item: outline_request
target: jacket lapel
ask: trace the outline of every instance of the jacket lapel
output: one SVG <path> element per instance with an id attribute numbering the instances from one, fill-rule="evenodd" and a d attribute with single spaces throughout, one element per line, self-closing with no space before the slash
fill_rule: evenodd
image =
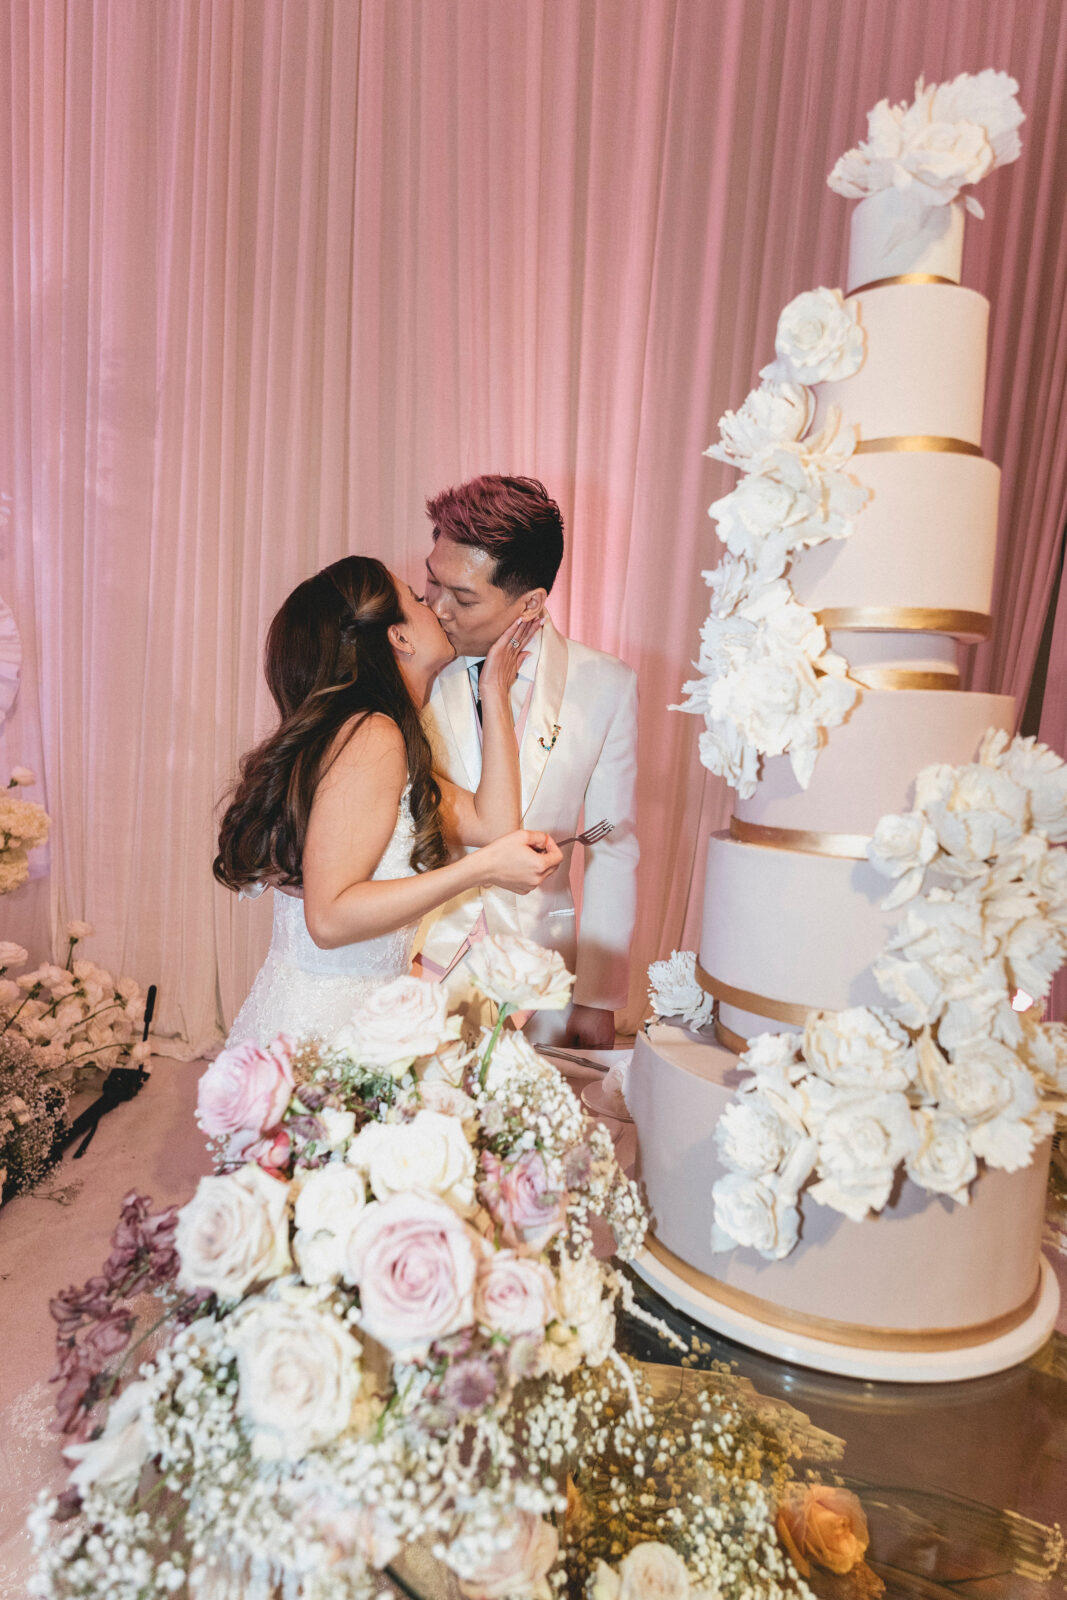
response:
<path id="1" fill-rule="evenodd" d="M 439 674 L 430 704 L 444 723 L 441 731 L 447 743 L 459 758 L 464 771 L 449 773 L 455 782 L 464 782 L 472 792 L 477 788 L 481 770 L 481 749 L 477 719 L 467 669 L 468 659 L 460 656 Z"/>
<path id="2" fill-rule="evenodd" d="M 522 807 L 524 818 L 530 806 L 545 769 L 551 749 L 562 732 L 558 724 L 568 669 L 568 648 L 566 640 L 546 616 L 541 638 L 541 647 L 528 718 L 520 749 L 520 765 L 522 785 Z"/>

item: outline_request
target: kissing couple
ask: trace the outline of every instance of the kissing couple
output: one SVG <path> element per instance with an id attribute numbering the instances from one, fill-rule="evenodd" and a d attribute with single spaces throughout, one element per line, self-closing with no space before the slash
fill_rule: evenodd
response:
<path id="1" fill-rule="evenodd" d="M 476 1021 L 480 997 L 466 981 L 462 952 L 484 934 L 516 934 L 559 952 L 577 980 L 568 1010 L 534 1014 L 525 1031 L 537 1042 L 610 1049 L 615 1039 L 614 1010 L 625 1002 L 636 904 L 636 675 L 618 659 L 560 635 L 545 608 L 564 554 L 563 517 L 543 485 L 531 478 L 485 474 L 428 501 L 431 537 L 419 594 L 372 556 L 346 556 L 300 584 L 284 602 L 268 629 L 264 672 L 280 718 L 274 731 L 245 756 L 222 822 L 213 873 L 222 884 L 245 895 L 275 891 L 271 949 L 231 1030 L 227 1044 L 335 1033 L 373 987 L 412 970 L 447 983 L 450 999 Z M 583 820 L 614 824 L 608 836 L 584 848 L 580 923 L 572 894 L 572 852 Z"/>

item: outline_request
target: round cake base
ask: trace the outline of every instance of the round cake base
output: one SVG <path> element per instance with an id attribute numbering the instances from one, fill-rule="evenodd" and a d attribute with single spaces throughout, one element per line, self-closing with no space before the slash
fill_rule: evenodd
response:
<path id="1" fill-rule="evenodd" d="M 673 1271 L 667 1263 L 646 1249 L 630 1265 L 670 1305 L 695 1321 L 736 1342 L 786 1362 L 842 1376 L 883 1382 L 943 1383 L 987 1376 L 1021 1363 L 1042 1346 L 1055 1327 L 1061 1296 L 1056 1276 L 1043 1256 L 1040 1260 L 1040 1279 L 1033 1307 L 1024 1320 L 1008 1332 L 983 1342 L 946 1349 L 885 1349 L 847 1345 L 774 1326 L 713 1298 Z"/>

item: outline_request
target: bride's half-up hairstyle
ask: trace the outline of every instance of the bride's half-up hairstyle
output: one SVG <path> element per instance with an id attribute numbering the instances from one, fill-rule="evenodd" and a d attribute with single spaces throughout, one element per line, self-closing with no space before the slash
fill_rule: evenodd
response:
<path id="1" fill-rule="evenodd" d="M 288 597 L 269 626 L 264 673 L 282 719 L 274 732 L 242 759 L 239 776 L 221 824 L 214 876 L 234 891 L 266 879 L 281 885 L 301 887 L 303 847 L 314 796 L 337 733 L 354 717 L 349 737 L 371 713 L 383 713 L 397 724 L 405 742 L 415 834 L 410 863 L 418 872 L 441 865 L 448 859 L 439 816 L 441 791 L 433 776 L 431 749 L 388 636 L 389 627 L 405 622 L 398 594 L 389 571 L 377 559 L 350 555 L 301 583 Z"/>

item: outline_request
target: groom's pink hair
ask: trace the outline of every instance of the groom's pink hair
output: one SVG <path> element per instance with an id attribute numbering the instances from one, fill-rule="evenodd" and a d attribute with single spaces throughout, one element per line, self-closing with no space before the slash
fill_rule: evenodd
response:
<path id="1" fill-rule="evenodd" d="M 486 474 L 444 491 L 427 501 L 427 513 L 433 525 L 433 541 L 444 535 L 457 543 L 484 549 L 495 558 L 493 583 L 511 597 L 539 586 L 550 592 L 561 564 L 564 547 L 564 525 L 559 506 L 541 482 L 530 477 Z"/>

